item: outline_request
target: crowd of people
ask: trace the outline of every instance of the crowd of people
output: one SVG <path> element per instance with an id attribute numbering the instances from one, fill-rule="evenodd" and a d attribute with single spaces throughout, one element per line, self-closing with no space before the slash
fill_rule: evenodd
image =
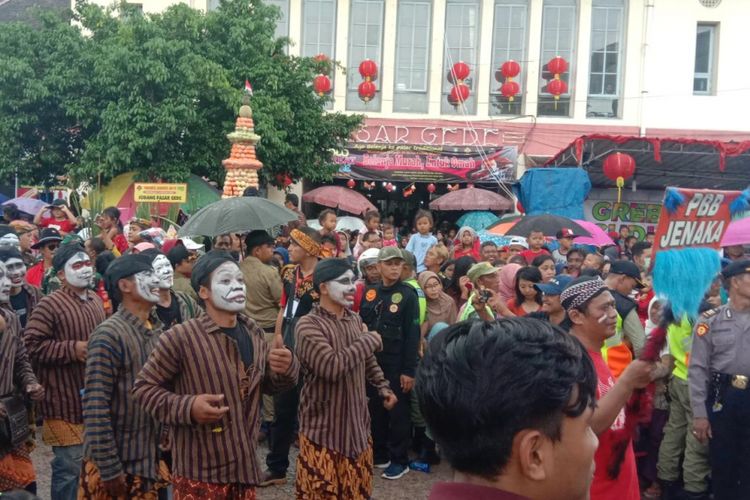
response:
<path id="1" fill-rule="evenodd" d="M 750 265 L 741 246 L 726 249 L 723 273 L 705 294 L 699 318 L 673 317 L 668 304 L 654 294 L 649 273 L 652 235 L 640 242 L 623 228 L 605 248 L 577 245 L 575 231 L 562 227 L 553 238 L 536 229 L 503 245 L 480 241 L 474 228 L 436 224 L 430 211 L 419 210 L 412 223 L 398 227 L 375 211 L 366 213 L 362 232 L 337 231 L 337 213 L 327 209 L 318 214 L 319 229 L 310 228 L 291 193 L 285 203 L 300 216 L 274 236 L 263 230 L 204 238 L 170 238 L 150 220 L 133 219 L 124 228 L 118 208 L 108 207 L 95 217 L 96 231 L 84 227 L 61 200 L 28 219 L 12 207 L 5 211 L 0 237 L 0 490 L 37 492 L 31 453 L 37 439 L 52 447 L 51 498 L 254 499 L 258 488 L 289 482 L 290 450 L 298 446 L 294 482 L 297 499 L 366 499 L 372 497 L 374 472 L 391 481 L 447 460 L 455 473 L 455 482 L 435 484 L 429 498 L 636 499 L 750 499 L 746 467 L 750 443 L 743 417 L 750 415 L 750 359 L 743 348 L 750 332 Z M 655 386 L 653 410 L 632 435 L 627 433 L 628 403 L 636 392 Z M 641 359 L 651 333 L 666 328 L 666 341 L 657 359 Z M 257 455 L 264 440 L 268 450 L 264 463 Z"/>

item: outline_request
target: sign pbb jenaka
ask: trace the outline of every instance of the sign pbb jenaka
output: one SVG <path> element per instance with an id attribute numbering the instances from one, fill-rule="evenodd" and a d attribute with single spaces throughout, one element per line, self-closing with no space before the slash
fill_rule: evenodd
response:
<path id="1" fill-rule="evenodd" d="M 706 247 L 719 249 L 721 240 L 731 220 L 730 205 L 740 193 L 735 191 L 701 190 L 676 188 L 685 199 L 671 214 L 667 207 L 667 202 L 662 208 L 661 213 L 655 235 L 654 254 L 659 251 L 672 249 Z"/>
<path id="2" fill-rule="evenodd" d="M 184 203 L 187 201 L 187 184 L 183 183 L 135 183 L 134 188 L 134 202 Z"/>

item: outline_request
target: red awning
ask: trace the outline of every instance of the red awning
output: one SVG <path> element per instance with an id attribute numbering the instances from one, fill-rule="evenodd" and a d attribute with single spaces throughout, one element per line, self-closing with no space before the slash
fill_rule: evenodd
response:
<path id="1" fill-rule="evenodd" d="M 581 167 L 587 171 L 595 187 L 611 187 L 614 183 L 603 175 L 602 166 L 604 159 L 610 154 L 616 152 L 628 153 L 636 160 L 636 170 L 632 179 L 625 182 L 629 184 L 634 178 L 638 188 L 662 190 L 667 186 L 732 190 L 742 190 L 750 186 L 750 141 L 734 142 L 725 142 L 712 140 L 598 135 L 580 136 L 546 163 L 544 167 Z"/>

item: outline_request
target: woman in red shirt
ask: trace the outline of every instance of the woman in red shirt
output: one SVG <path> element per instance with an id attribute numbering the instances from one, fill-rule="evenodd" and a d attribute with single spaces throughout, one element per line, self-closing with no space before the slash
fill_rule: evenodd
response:
<path id="1" fill-rule="evenodd" d="M 542 277 L 538 268 L 530 266 L 520 268 L 516 274 L 515 287 L 515 292 L 516 296 L 507 301 L 507 307 L 517 317 L 525 316 L 541 309 L 541 294 L 533 284 L 542 282 Z"/>
<path id="2" fill-rule="evenodd" d="M 121 256 L 128 250 L 128 242 L 123 233 L 123 226 L 120 220 L 121 213 L 118 208 L 112 206 L 104 209 L 97 220 L 97 224 L 101 231 L 100 236 L 107 249 L 111 251 L 117 250 Z"/>

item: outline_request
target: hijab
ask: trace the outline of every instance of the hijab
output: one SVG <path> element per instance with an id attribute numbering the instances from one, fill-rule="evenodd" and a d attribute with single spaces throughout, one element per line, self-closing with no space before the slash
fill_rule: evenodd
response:
<path id="1" fill-rule="evenodd" d="M 440 322 L 446 323 L 450 325 L 456 322 L 457 316 L 457 311 L 455 302 L 451 297 L 441 290 L 438 297 L 433 300 L 427 298 L 427 321 L 430 326 Z M 441 285 L 441 279 L 436 273 L 429 271 L 424 271 L 419 275 L 418 280 L 420 286 L 423 290 L 429 280 L 434 278 Z"/>
<path id="2" fill-rule="evenodd" d="M 516 297 L 515 286 L 515 280 L 517 272 L 522 266 L 514 263 L 509 263 L 502 267 L 499 272 L 499 284 L 497 292 L 504 302 Z"/>

